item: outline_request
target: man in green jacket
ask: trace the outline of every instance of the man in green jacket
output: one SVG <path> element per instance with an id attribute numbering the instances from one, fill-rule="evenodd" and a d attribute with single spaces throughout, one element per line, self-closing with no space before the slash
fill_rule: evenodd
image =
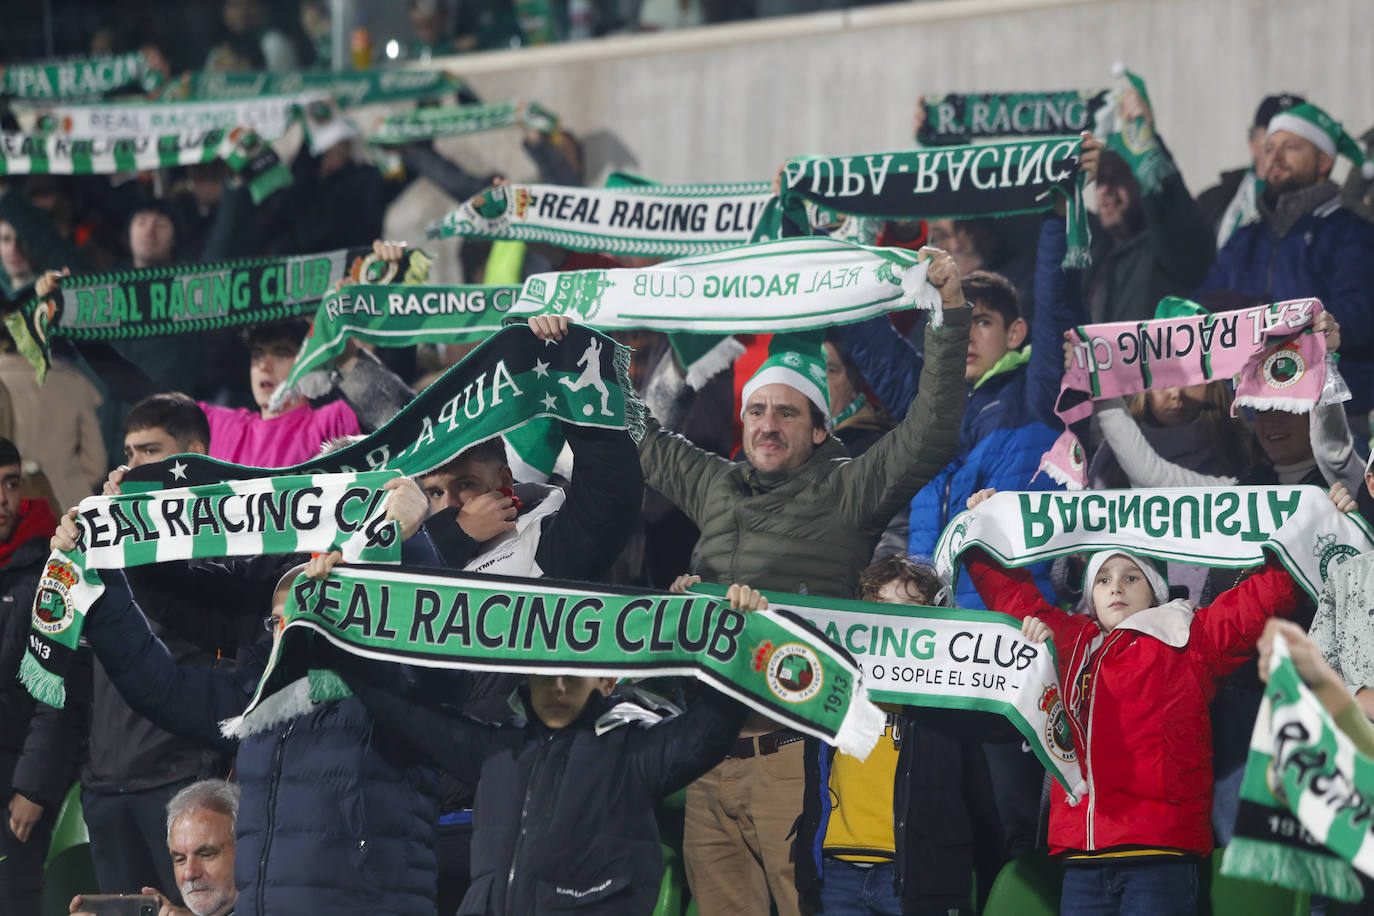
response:
<path id="1" fill-rule="evenodd" d="M 638 450 L 646 482 L 682 509 L 701 530 L 697 573 L 710 583 L 744 582 L 756 588 L 841 598 L 856 597 L 860 571 L 867 566 L 880 535 L 893 516 L 955 456 L 966 395 L 964 376 L 970 321 L 953 258 L 937 249 L 924 249 L 933 259 L 926 277 L 942 294 L 943 328 L 926 330 L 925 361 L 918 393 L 903 422 L 855 460 L 830 433 L 824 357 L 819 338 L 808 346 L 796 336 L 776 335 L 769 358 L 743 391 L 743 463 L 735 463 L 700 448 L 651 422 Z M 751 714 L 728 758 L 688 788 L 684 846 L 685 871 L 700 914 L 768 913 L 770 897 L 780 916 L 800 914 L 787 837 L 802 808 L 804 779 L 802 735 L 761 716 Z M 556 317 L 532 318 L 534 332 L 559 337 Z"/>

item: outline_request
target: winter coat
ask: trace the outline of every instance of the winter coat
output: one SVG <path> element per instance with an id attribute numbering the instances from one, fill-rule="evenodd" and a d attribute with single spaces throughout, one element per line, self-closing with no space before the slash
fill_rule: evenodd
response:
<path id="1" fill-rule="evenodd" d="M 1062 489 L 1048 474 L 1037 474 L 1042 456 L 1052 448 L 1062 428 L 1052 412 L 1063 374 L 1061 344 L 1063 332 L 1082 321 L 1077 271 L 1066 271 L 1060 266 L 1068 243 L 1063 219 L 1047 219 L 1042 226 L 1036 271 L 1037 311 L 1031 320 L 1031 349 L 1008 356 L 969 390 L 956 458 L 911 500 L 908 551 L 918 557 L 932 557 L 941 532 L 974 492 L 989 487 L 1007 491 Z M 955 600 L 959 607 L 982 606 L 970 582 L 962 580 Z M 1048 564 L 1037 564 L 1033 569 L 1044 594 L 1053 595 Z"/>
<path id="2" fill-rule="evenodd" d="M 1176 172 L 1164 180 L 1158 193 L 1140 195 L 1139 203 L 1144 215 L 1144 229 L 1126 242 L 1116 243 L 1093 216 L 1090 221 L 1092 266 L 1083 275 L 1085 297 L 1093 323 L 1152 319 L 1160 298 L 1170 295 L 1183 295 L 1201 281 L 1212 264 L 1215 248 L 1214 232 L 1202 218 L 1181 176 Z"/>
<path id="3" fill-rule="evenodd" d="M 655 814 L 656 801 L 695 780 L 721 760 L 734 741 L 744 717 L 744 706 L 710 689 L 682 715 L 645 727 L 644 708 L 593 693 L 577 721 L 553 731 L 532 715 L 511 725 L 488 725 L 419 705 L 344 675 L 376 719 L 389 722 L 461 781 L 478 780 L 472 849 L 472 883 L 458 910 L 460 916 L 545 914 L 572 907 L 585 916 L 650 914 L 657 900 L 662 871 L 661 849 Z"/>
<path id="4" fill-rule="evenodd" d="M 1261 221 L 1237 228 L 1192 297 L 1215 310 L 1308 297 L 1317 297 L 1341 324 L 1340 370 L 1354 397 L 1346 406 L 1349 414 L 1369 411 L 1374 405 L 1374 225 L 1341 204 L 1337 185 L 1328 181 L 1281 197 L 1274 210 L 1260 200 Z"/>
<path id="5" fill-rule="evenodd" d="M 35 460 L 52 485 L 60 506 L 74 506 L 99 489 L 108 470 L 106 450 L 97 417 L 102 398 L 97 388 L 77 370 L 62 361 L 53 363 L 41 385 L 37 382 L 32 364 L 19 353 L 11 351 L 0 353 L 0 382 L 8 392 L 14 419 L 13 440 L 24 459 Z"/>
<path id="6" fill-rule="evenodd" d="M 1069 614 L 1045 602 L 1023 569 L 1004 569 L 978 550 L 964 555 L 967 568 L 989 608 L 1023 618 L 1037 616 L 1050 627 L 1059 660 L 1064 708 L 1087 789 L 1080 803 L 1071 806 L 1058 783 L 1052 790 L 1049 842 L 1053 853 L 1105 850 L 1121 846 L 1164 847 L 1204 856 L 1213 849 L 1211 814 L 1213 782 L 1209 705 L 1221 680 L 1242 665 L 1249 657 L 1269 616 L 1290 616 L 1297 609 L 1301 590 L 1278 562 L 1271 560 L 1261 571 L 1218 597 L 1210 606 L 1193 610 L 1190 602 L 1175 601 L 1131 615 L 1105 635 L 1092 616 Z"/>
<path id="7" fill-rule="evenodd" d="M 16 790 L 46 808 L 59 805 L 75 778 L 89 712 L 89 664 L 84 654 L 77 654 L 77 668 L 69 679 L 74 683 L 88 682 L 78 689 L 69 689 L 69 702 L 61 710 L 36 701 L 18 679 L 19 667 L 27 649 L 34 596 L 49 553 L 48 540 L 56 526 L 56 519 L 45 501 L 23 500 L 8 559 L 0 569 L 0 761 L 14 764 L 0 772 L 0 788 Z"/>
<path id="8" fill-rule="evenodd" d="M 973 875 L 973 822 L 965 797 L 965 746 L 961 740 L 979 715 L 908 707 L 898 714 L 899 744 L 895 778 L 893 820 L 895 844 L 893 883 L 906 911 L 921 912 L 966 907 Z M 808 737 L 805 752 L 805 789 L 803 807 L 793 843 L 793 858 L 797 891 L 817 911 L 823 882 L 823 846 L 833 806 L 830 784 L 832 763 L 837 749 Z"/>
<path id="9" fill-rule="evenodd" d="M 161 642 L 152 635 L 123 575 L 113 570 L 105 578 L 107 590 L 88 615 L 84 634 L 117 688 L 133 708 L 173 734 L 197 740 L 225 754 L 237 751 L 236 774 L 242 788 L 236 835 L 235 876 L 238 916 L 284 913 L 391 914 L 434 916 L 436 883 L 434 836 L 438 813 L 438 773 L 415 755 L 377 738 L 377 724 L 356 698 L 315 704 L 308 713 L 236 742 L 221 735 L 218 722 L 242 714 L 267 663 L 267 641 L 243 653 L 235 671 L 179 666 Z M 407 563 L 438 564 L 427 538 L 411 538 L 403 557 Z M 461 697 L 467 681 L 443 671 L 445 695 Z"/>
<path id="10" fill-rule="evenodd" d="M 903 422 L 858 458 L 848 459 L 843 445 L 832 436 L 817 447 L 808 461 L 793 471 L 761 472 L 747 462 L 734 463 L 696 447 L 651 421 L 638 449 L 646 482 L 676 504 L 702 531 L 697 572 L 709 582 L 745 582 L 759 588 L 846 598 L 856 593 L 859 572 L 870 562 L 875 543 L 895 513 L 954 456 L 964 399 L 963 367 L 968 344 L 969 310 L 946 310 L 943 329 L 927 329 L 925 359 L 918 393 Z"/>

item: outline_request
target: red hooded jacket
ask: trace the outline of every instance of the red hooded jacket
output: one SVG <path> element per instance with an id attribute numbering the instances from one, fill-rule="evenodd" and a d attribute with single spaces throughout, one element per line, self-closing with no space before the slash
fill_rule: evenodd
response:
<path id="1" fill-rule="evenodd" d="M 1061 688 L 1087 791 L 1078 805 L 1070 805 L 1064 789 L 1054 784 L 1048 837 L 1052 852 L 1099 851 L 1121 846 L 1164 847 L 1205 856 L 1214 849 L 1210 818 L 1213 783 L 1209 705 L 1219 681 L 1248 660 L 1269 616 L 1290 616 L 1298 607 L 1301 591 L 1286 570 L 1273 559 L 1262 570 L 1219 596 L 1210 606 L 1193 611 L 1187 602 L 1174 601 L 1133 614 L 1107 634 L 1092 617 L 1069 614 L 1047 603 L 1025 569 L 1004 569 L 979 550 L 964 555 L 969 574 L 988 608 L 1023 618 L 1037 616 L 1050 627 L 1059 659 Z"/>

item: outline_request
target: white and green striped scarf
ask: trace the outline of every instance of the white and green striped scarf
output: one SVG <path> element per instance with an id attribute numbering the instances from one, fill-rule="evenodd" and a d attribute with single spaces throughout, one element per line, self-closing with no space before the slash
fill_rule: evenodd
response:
<path id="1" fill-rule="evenodd" d="M 587 270 L 540 274 L 527 278 L 512 315 L 558 314 L 602 330 L 645 328 L 658 331 L 709 334 L 795 331 L 860 321 L 890 311 L 914 307 L 930 310 L 932 326 L 941 326 L 940 295 L 925 279 L 930 258 L 905 249 L 868 247 L 822 237 L 802 237 L 744 245 L 726 251 L 661 263 L 645 269 Z"/>
<path id="2" fill-rule="evenodd" d="M 1119 548 L 1160 560 L 1242 570 L 1265 563 L 1265 550 L 1273 551 L 1297 582 L 1315 600 L 1331 570 L 1350 557 L 1374 550 L 1374 534 L 1359 515 L 1340 513 L 1323 490 L 1313 486 L 1240 486 L 1225 488 L 1149 488 L 1063 492 L 1001 492 L 953 518 L 942 533 L 935 550 L 934 564 L 941 577 L 952 584 L 962 552 L 979 546 L 1004 566 L 1019 567 L 1069 554 Z"/>
<path id="3" fill-rule="evenodd" d="M 1254 728 L 1244 773 L 1236 832 L 1222 861 L 1222 874 L 1320 894 L 1348 903 L 1360 900 L 1364 893 L 1355 870 L 1374 877 L 1374 761 L 1361 755 L 1300 678 L 1282 636 L 1275 636 L 1267 689 Z"/>
<path id="4" fill-rule="evenodd" d="M 36 594 L 27 654 L 21 663 L 20 678 L 36 699 L 61 708 L 65 697 L 63 679 L 77 647 L 87 611 L 105 590 L 98 571 L 195 558 L 342 551 L 348 561 L 398 562 L 401 542 L 396 525 L 385 520 L 383 485 L 398 474 L 392 470 L 274 477 L 132 493 L 115 497 L 93 496 L 82 501 L 76 519 L 80 534 L 74 551 L 54 551 L 48 560 Z"/>
<path id="5" fill-rule="evenodd" d="M 369 142 L 382 146 L 399 145 L 449 136 L 464 135 L 517 126 L 550 133 L 558 127 L 558 118 L 537 103 L 507 102 L 421 108 L 390 114 L 368 136 Z"/>

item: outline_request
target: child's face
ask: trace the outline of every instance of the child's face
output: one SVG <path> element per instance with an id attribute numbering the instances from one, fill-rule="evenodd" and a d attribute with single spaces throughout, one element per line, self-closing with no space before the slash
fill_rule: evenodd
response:
<path id="1" fill-rule="evenodd" d="M 929 596 L 924 595 L 914 582 L 898 578 L 887 582 L 878 590 L 875 600 L 879 603 L 887 603 L 903 605 L 923 606 L 929 604 Z"/>
<path id="2" fill-rule="evenodd" d="M 1156 602 L 1151 585 L 1137 564 L 1123 556 L 1117 555 L 1107 559 L 1098 571 L 1092 585 L 1092 600 L 1093 608 L 1103 629 L 1109 632 L 1131 615 L 1153 606 Z"/>
<path id="3" fill-rule="evenodd" d="M 608 696 L 614 685 L 614 679 L 558 675 L 532 675 L 528 677 L 529 689 L 534 712 L 545 725 L 552 729 L 561 729 L 575 721 L 581 714 L 591 694 L 596 691 Z"/>

